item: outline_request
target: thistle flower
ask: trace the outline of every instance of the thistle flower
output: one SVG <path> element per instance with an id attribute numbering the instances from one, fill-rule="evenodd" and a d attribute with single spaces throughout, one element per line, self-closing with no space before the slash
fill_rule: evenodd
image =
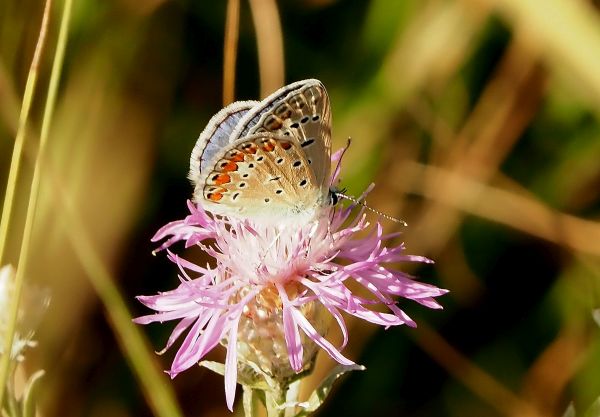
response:
<path id="1" fill-rule="evenodd" d="M 152 240 L 164 242 L 159 250 L 165 249 L 179 241 L 185 241 L 186 247 L 198 246 L 216 260 L 213 266 L 200 266 L 188 261 L 169 251 L 167 257 L 179 267 L 181 283 L 176 289 L 151 296 L 139 296 L 139 300 L 157 313 L 137 318 L 135 322 L 143 324 L 179 319 L 164 349 L 171 347 L 181 335 L 187 333 L 176 354 L 169 373 L 172 377 L 198 363 L 206 354 L 220 343 L 227 347 L 225 366 L 225 389 L 228 407 L 232 410 L 236 381 L 246 384 L 253 370 L 283 383 L 292 381 L 297 373 L 309 371 L 319 347 L 341 364 L 350 365 L 354 363 L 341 353 L 349 338 L 342 312 L 387 328 L 404 324 L 415 326 L 414 321 L 398 307 L 393 297 L 398 296 L 413 300 L 429 308 L 442 308 L 434 299 L 448 291 L 414 280 L 407 274 L 388 265 L 399 262 L 432 262 L 425 257 L 404 254 L 404 244 L 388 248 L 383 245 L 398 234 L 385 235 L 380 223 L 370 225 L 364 212 L 355 208 L 326 207 L 318 218 L 299 226 L 258 224 L 250 221 L 224 217 L 216 218 L 198 205 L 188 202 L 190 214 L 183 220 L 171 222 L 159 230 Z M 324 337 L 332 317 L 343 334 L 343 344 L 338 348 Z M 373 311 L 373 305 L 383 305 L 388 312 Z M 355 293 L 355 285 L 348 285 L 352 281 L 364 290 Z"/>

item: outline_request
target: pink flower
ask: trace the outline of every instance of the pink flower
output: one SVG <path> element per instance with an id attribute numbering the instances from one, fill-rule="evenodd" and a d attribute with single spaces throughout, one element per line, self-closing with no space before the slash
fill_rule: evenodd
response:
<path id="1" fill-rule="evenodd" d="M 247 379 L 247 375 L 238 375 L 238 364 L 249 365 L 274 378 L 285 379 L 310 368 L 319 346 L 340 364 L 354 364 L 340 352 L 349 340 L 342 312 L 385 327 L 416 324 L 395 304 L 394 296 L 408 298 L 430 308 L 442 308 L 434 299 L 448 291 L 415 281 L 411 276 L 388 265 L 399 262 L 432 262 L 424 257 L 404 254 L 404 244 L 387 248 L 384 244 L 398 234 L 385 235 L 380 224 L 370 225 L 363 211 L 355 208 L 325 207 L 321 216 L 303 225 L 266 225 L 233 218 L 217 218 L 188 201 L 189 214 L 184 220 L 172 222 L 160 229 L 154 237 L 154 242 L 166 239 L 159 251 L 182 239 L 187 247 L 198 246 L 216 260 L 214 265 L 205 267 L 186 261 L 168 250 L 168 258 L 179 266 L 181 283 L 176 289 L 155 295 L 137 298 L 156 313 L 135 319 L 140 324 L 179 320 L 164 349 L 170 348 L 179 337 L 187 333 L 176 354 L 169 373 L 173 377 L 196 364 L 212 349 L 222 342 L 227 348 L 225 367 L 225 389 L 228 407 L 232 410 L 236 381 Z M 336 347 L 324 337 L 332 317 L 343 334 L 342 346 Z M 385 305 L 387 312 L 373 311 L 372 305 Z M 349 288 L 357 288 L 351 281 L 364 289 L 360 295 Z"/>

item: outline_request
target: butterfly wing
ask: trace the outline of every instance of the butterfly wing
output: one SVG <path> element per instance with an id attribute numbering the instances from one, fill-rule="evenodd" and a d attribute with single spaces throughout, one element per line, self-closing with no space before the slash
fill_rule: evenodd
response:
<path id="1" fill-rule="evenodd" d="M 280 219 L 301 214 L 311 217 L 322 202 L 321 191 L 313 170 L 300 143 L 294 137 L 278 136 L 271 133 L 260 133 L 245 137 L 226 147 L 209 162 L 209 167 L 197 183 L 194 195 L 196 201 L 209 210 L 217 214 L 232 215 L 272 220 L 274 217 Z"/>
<path id="2" fill-rule="evenodd" d="M 214 158 L 217 153 L 221 152 L 223 148 L 229 144 L 232 138 L 231 134 L 238 122 L 249 112 L 252 107 L 260 103 L 256 101 L 239 101 L 231 104 L 224 108 L 211 118 L 206 127 L 199 137 L 191 154 L 189 178 L 192 182 L 197 182 L 202 172 L 207 169 L 207 163 Z"/>
<path id="3" fill-rule="evenodd" d="M 233 140 L 252 134 L 271 132 L 276 135 L 294 137 L 300 145 L 316 178 L 316 182 L 322 193 L 327 194 L 329 189 L 331 134 L 331 114 L 329 97 L 324 86 L 319 80 L 309 79 L 291 84 L 282 88 L 255 106 L 242 117 L 232 134 Z"/>

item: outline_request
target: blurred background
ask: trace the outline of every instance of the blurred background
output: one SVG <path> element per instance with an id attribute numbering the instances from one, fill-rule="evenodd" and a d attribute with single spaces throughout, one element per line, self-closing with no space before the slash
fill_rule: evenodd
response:
<path id="1" fill-rule="evenodd" d="M 153 258 L 151 236 L 165 223 L 183 218 L 192 189 L 186 177 L 194 142 L 211 116 L 232 99 L 256 99 L 289 82 L 316 77 L 326 85 L 332 101 L 334 150 L 354 138 L 344 161 L 341 184 L 357 196 L 372 182 L 377 183 L 367 202 L 376 209 L 407 221 L 402 235 L 409 252 L 435 259 L 436 265 L 410 271 L 422 280 L 451 290 L 440 300 L 445 309 L 439 312 L 400 302 L 420 327 L 383 330 L 365 323 L 351 322 L 351 343 L 344 353 L 368 368 L 339 380 L 319 416 L 493 417 L 498 416 L 561 416 L 572 402 L 580 416 L 600 395 L 600 334 L 591 312 L 600 304 L 600 3 L 586 0 L 295 0 L 208 1 L 174 0 L 74 0 L 62 75 L 47 151 L 49 163 L 44 173 L 27 279 L 30 284 L 49 288 L 53 298 L 37 330 L 38 347 L 26 352 L 25 373 L 42 368 L 47 370 L 39 391 L 40 416 L 152 416 L 153 391 L 146 391 L 123 351 L 129 342 L 116 328 L 115 309 L 107 300 L 105 282 L 113 281 L 133 317 L 148 313 L 133 297 L 171 289 L 177 284 L 176 267 L 162 254 Z M 40 29 L 44 4 L 41 0 L 0 0 L 0 184 L 6 184 L 24 87 Z M 7 260 L 16 263 L 42 114 L 64 2 L 53 0 L 33 105 L 10 233 Z M 227 417 L 222 377 L 197 367 L 168 382 L 184 416 Z M 152 353 L 163 348 L 173 324 L 139 327 L 158 370 L 167 369 L 175 349 L 159 357 Z M 316 384 L 333 364 L 322 354 L 310 383 Z M 100 263 L 91 269 L 82 253 L 90 253 Z M 65 194 L 76 207 L 77 217 L 64 207 Z M 388 232 L 400 228 L 396 223 L 384 222 Z M 216 349 L 211 359 L 222 360 L 223 349 Z M 101 270 L 111 279 L 97 281 Z"/>

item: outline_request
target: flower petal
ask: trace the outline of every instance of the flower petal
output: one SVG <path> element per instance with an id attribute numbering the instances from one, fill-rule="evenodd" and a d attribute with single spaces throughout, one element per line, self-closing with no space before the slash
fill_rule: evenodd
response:
<path id="1" fill-rule="evenodd" d="M 291 306 L 291 311 L 298 326 L 318 345 L 322 348 L 334 359 L 338 362 L 344 365 L 353 365 L 354 363 L 341 354 L 331 343 L 318 333 L 302 313 Z"/>

